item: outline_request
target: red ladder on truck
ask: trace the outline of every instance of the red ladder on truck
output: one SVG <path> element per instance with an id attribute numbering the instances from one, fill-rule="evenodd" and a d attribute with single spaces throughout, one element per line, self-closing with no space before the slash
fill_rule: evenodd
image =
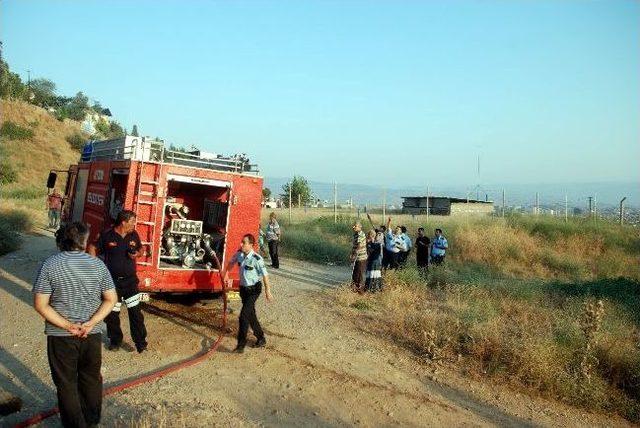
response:
<path id="1" fill-rule="evenodd" d="M 141 237 L 141 241 L 142 247 L 148 249 L 144 253 L 146 257 L 146 261 L 137 261 L 137 265 L 152 266 L 152 257 L 153 241 L 155 238 L 155 233 L 157 212 L 160 195 L 160 182 L 162 170 L 162 163 L 149 162 L 145 164 L 144 159 L 138 163 L 138 168 L 134 211 L 136 214 L 136 229 Z M 149 166 L 154 168 L 152 179 L 145 178 L 145 166 Z"/>

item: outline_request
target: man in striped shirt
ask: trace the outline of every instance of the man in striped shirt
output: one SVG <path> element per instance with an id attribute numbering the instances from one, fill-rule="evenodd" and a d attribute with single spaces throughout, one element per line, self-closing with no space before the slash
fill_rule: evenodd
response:
<path id="1" fill-rule="evenodd" d="M 362 229 L 362 224 L 358 221 L 353 224 L 352 228 L 354 232 L 352 249 L 350 259 L 353 264 L 352 283 L 353 291 L 362 293 L 365 289 L 367 260 L 366 237 Z"/>
<path id="2" fill-rule="evenodd" d="M 45 333 L 47 337 L 47 353 L 53 380 L 56 387 L 61 420 L 64 427 L 84 427 L 99 424 L 101 415 L 102 396 L 101 361 L 101 334 L 104 329 L 103 320 L 112 309 L 117 299 L 112 279 L 104 263 L 84 252 L 88 236 L 88 229 L 83 223 L 71 223 L 57 233 L 57 242 L 61 252 L 44 260 L 33 286 L 35 310 L 45 319 Z"/>

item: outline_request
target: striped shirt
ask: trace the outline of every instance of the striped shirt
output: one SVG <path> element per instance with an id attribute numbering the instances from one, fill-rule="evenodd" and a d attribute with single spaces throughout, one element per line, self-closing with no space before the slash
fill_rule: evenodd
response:
<path id="1" fill-rule="evenodd" d="M 368 259 L 366 244 L 366 236 L 362 230 L 358 232 L 354 233 L 353 237 L 352 256 L 353 260 L 364 261 Z"/>
<path id="2" fill-rule="evenodd" d="M 114 287 L 113 281 L 104 263 L 100 260 L 80 251 L 71 251 L 69 252 L 61 252 L 48 258 L 43 262 L 33 286 L 33 293 L 50 294 L 50 306 L 65 319 L 73 323 L 85 323 L 95 314 L 102 302 L 102 293 Z M 53 336 L 72 336 L 69 332 L 45 321 L 45 334 Z M 102 322 L 95 326 L 92 332 L 101 334 L 104 330 L 104 323 Z"/>

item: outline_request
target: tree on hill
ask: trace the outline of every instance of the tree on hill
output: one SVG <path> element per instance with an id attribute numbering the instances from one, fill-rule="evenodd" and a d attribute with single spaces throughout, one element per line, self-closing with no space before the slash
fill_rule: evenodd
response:
<path id="1" fill-rule="evenodd" d="M 23 98 L 26 94 L 26 87 L 22 82 L 19 75 L 10 71 L 8 64 L 4 61 L 0 59 L 0 97 L 4 98 L 19 99 Z"/>
<path id="2" fill-rule="evenodd" d="M 290 182 L 282 186 L 283 193 L 281 195 L 283 201 L 285 206 L 289 207 L 289 190 L 291 187 L 291 199 L 292 205 L 297 205 L 299 200 L 303 206 L 311 201 L 311 190 L 307 180 L 301 176 L 294 176 Z"/>
<path id="3" fill-rule="evenodd" d="M 86 110 L 89 108 L 88 101 L 88 97 L 81 92 L 78 92 L 65 107 L 66 112 L 68 117 L 74 120 L 79 121 L 84 120 L 86 114 Z"/>
<path id="4" fill-rule="evenodd" d="M 139 136 L 138 129 L 136 124 L 134 124 L 132 130 L 131 135 L 137 137 Z"/>
<path id="5" fill-rule="evenodd" d="M 56 86 L 54 82 L 48 79 L 43 78 L 39 78 L 31 81 L 28 86 L 30 93 L 29 97 L 31 103 L 42 107 L 52 106 L 56 97 Z"/>
<path id="6" fill-rule="evenodd" d="M 270 197 L 272 192 L 271 191 L 269 188 L 263 188 L 262 192 L 263 200 L 267 201 Z"/>

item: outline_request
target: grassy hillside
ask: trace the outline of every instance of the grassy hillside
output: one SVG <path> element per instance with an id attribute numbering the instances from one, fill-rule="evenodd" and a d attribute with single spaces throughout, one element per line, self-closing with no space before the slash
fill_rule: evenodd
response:
<path id="1" fill-rule="evenodd" d="M 50 169 L 65 169 L 80 158 L 77 149 L 72 148 L 66 138 L 80 133 L 80 123 L 69 120 L 59 121 L 43 109 L 24 102 L 1 99 L 0 104 L 0 124 L 2 131 L 0 138 L 0 148 L 4 160 L 3 167 L 13 169 L 15 175 L 11 183 L 3 184 L 0 189 L 0 211 L 20 209 L 26 210 L 35 216 L 36 222 L 42 222 L 45 216 L 44 206 L 45 184 Z"/>
<path id="2" fill-rule="evenodd" d="M 392 224 L 405 224 L 413 234 L 419 225 L 424 225 L 431 236 L 435 227 L 442 227 L 451 245 L 446 265 L 421 276 L 413 260 L 403 271 L 385 273 L 385 291 L 379 295 L 357 295 L 346 288 L 336 294 L 336 301 L 365 331 L 389 337 L 412 350 L 434 366 L 448 366 L 467 376 L 486 379 L 592 410 L 618 413 L 635 422 L 640 421 L 640 236 L 637 228 L 576 218 L 568 222 L 546 217 L 476 218 L 430 217 L 428 224 L 425 217 L 395 216 Z M 332 217 L 299 216 L 289 225 L 283 212 L 281 224 L 283 228 L 282 254 L 319 262 L 348 263 L 352 217 L 342 216 L 335 225 Z"/>

